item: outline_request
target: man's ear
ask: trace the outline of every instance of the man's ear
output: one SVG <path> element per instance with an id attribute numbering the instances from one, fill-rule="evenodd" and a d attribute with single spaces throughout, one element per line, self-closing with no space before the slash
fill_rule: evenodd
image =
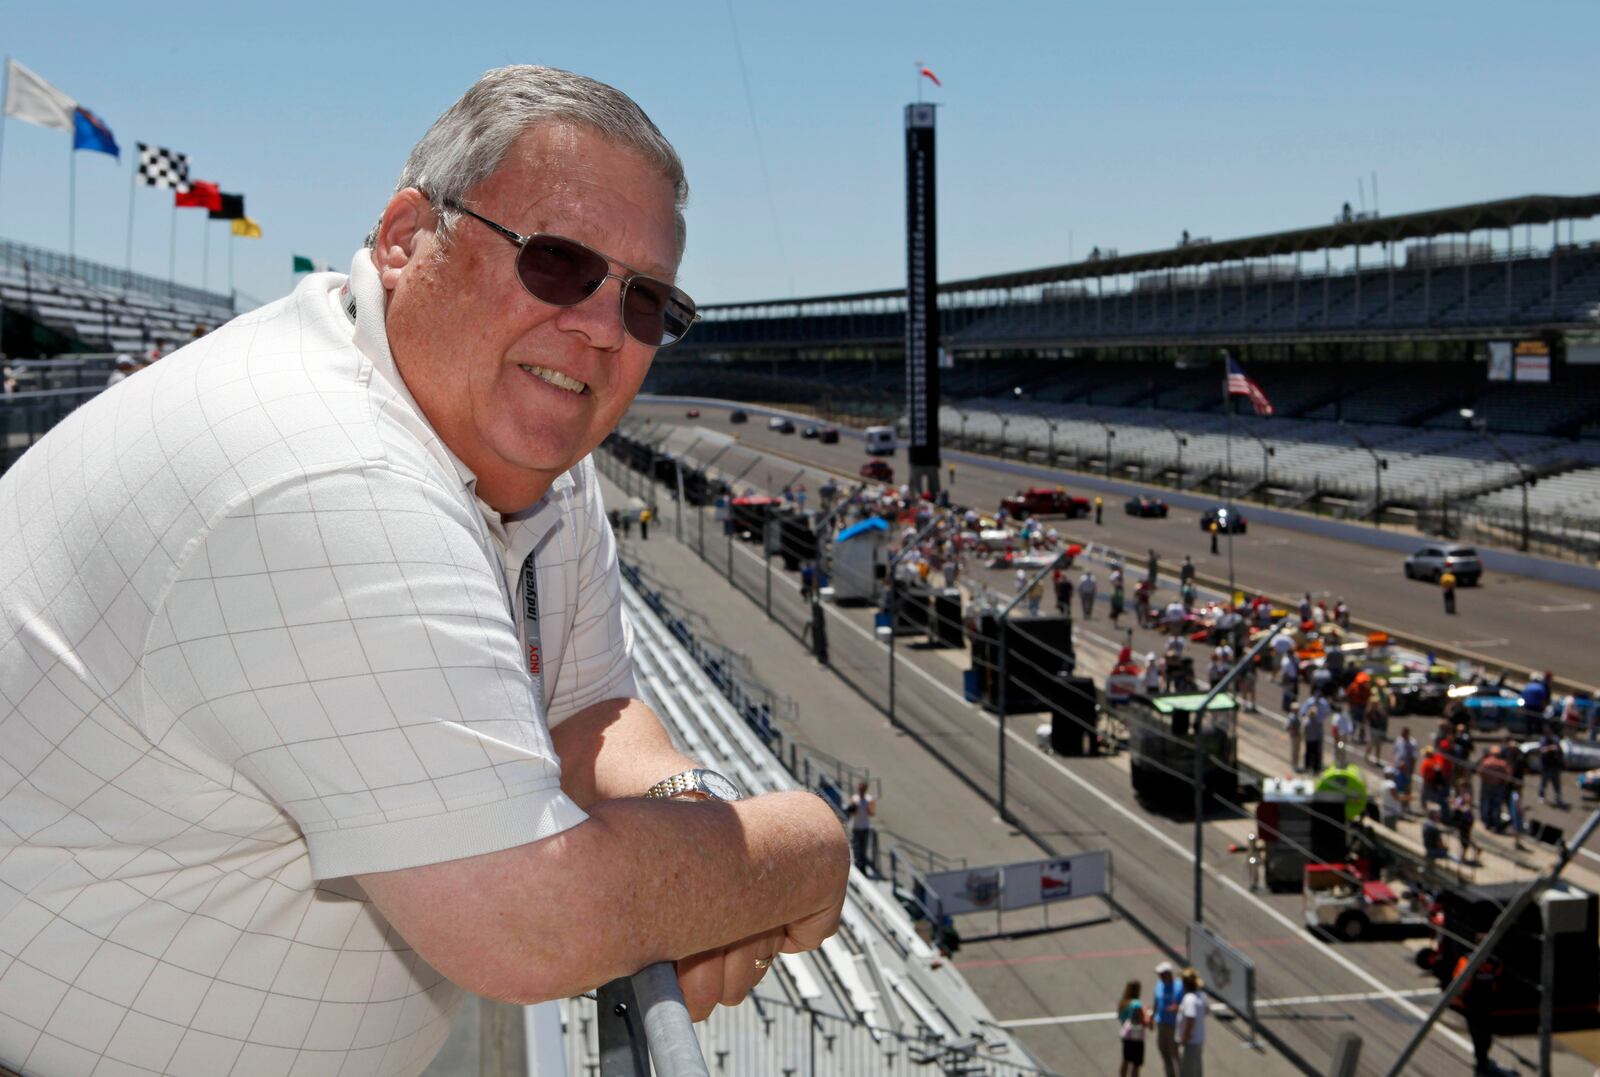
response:
<path id="1" fill-rule="evenodd" d="M 391 291 L 397 286 L 403 270 L 419 256 L 419 246 L 431 238 L 439 220 L 426 196 L 416 188 L 405 188 L 395 194 L 385 208 L 378 229 L 373 255 L 384 289 Z"/>

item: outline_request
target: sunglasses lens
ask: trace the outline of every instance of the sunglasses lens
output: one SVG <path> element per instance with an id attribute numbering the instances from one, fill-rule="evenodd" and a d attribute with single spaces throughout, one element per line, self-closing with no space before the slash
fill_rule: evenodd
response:
<path id="1" fill-rule="evenodd" d="M 624 325 L 630 335 L 642 343 L 663 347 L 674 343 L 687 333 L 695 318 L 695 308 L 692 300 L 682 291 L 650 278 L 634 277 L 625 292 L 623 308 Z"/>
<path id="2" fill-rule="evenodd" d="M 535 297 L 544 302 L 561 306 L 572 306 L 589 297 L 604 283 L 608 269 L 606 261 L 596 252 L 560 237 L 536 236 L 523 246 L 517 261 L 517 270 L 524 287 Z"/>

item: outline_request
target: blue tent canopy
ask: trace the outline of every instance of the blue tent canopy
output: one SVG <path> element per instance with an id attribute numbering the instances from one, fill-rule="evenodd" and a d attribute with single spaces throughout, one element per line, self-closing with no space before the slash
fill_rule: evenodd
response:
<path id="1" fill-rule="evenodd" d="M 886 532 L 890 529 L 888 523 L 880 517 L 872 517 L 844 529 L 837 534 L 835 541 L 847 541 L 867 531 L 881 531 Z"/>

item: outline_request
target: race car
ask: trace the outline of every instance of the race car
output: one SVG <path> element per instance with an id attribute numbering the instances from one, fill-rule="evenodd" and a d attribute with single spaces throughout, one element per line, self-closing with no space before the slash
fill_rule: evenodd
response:
<path id="1" fill-rule="evenodd" d="M 699 418 L 701 414 L 700 410 L 697 408 L 690 408 L 685 411 L 686 418 Z"/>
<path id="2" fill-rule="evenodd" d="M 893 466 L 882 460 L 869 460 L 862 464 L 859 473 L 862 478 L 884 482 L 894 482 Z"/>
<path id="3" fill-rule="evenodd" d="M 1204 532 L 1209 532 L 1212 523 L 1216 522 L 1220 533 L 1246 534 L 1247 522 L 1243 515 L 1225 506 L 1218 506 L 1200 514 L 1199 527 Z"/>
<path id="4" fill-rule="evenodd" d="M 1092 510 L 1091 504 L 1087 498 L 1070 496 L 1059 488 L 1033 487 L 1002 499 L 999 506 L 1014 518 L 1022 519 L 1032 515 L 1064 515 L 1070 518 L 1087 516 Z"/>
<path id="5" fill-rule="evenodd" d="M 1164 518 L 1168 516 L 1168 505 L 1162 500 L 1141 495 L 1136 495 L 1128 500 L 1125 504 L 1125 512 L 1129 515 L 1144 518 Z"/>
<path id="6" fill-rule="evenodd" d="M 839 442 L 839 432 L 836 427 L 828 426 L 824 426 L 819 429 L 818 435 L 820 442 L 827 444 L 835 444 Z"/>
<path id="7" fill-rule="evenodd" d="M 819 429 L 813 425 L 807 425 L 800 430 L 800 438 L 808 440 L 816 440 L 819 436 Z"/>

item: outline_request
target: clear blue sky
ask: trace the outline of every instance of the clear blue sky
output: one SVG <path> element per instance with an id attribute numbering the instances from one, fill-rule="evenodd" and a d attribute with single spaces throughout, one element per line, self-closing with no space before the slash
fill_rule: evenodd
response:
<path id="1" fill-rule="evenodd" d="M 104 117 L 124 147 L 123 160 L 78 154 L 78 253 L 123 264 L 134 142 L 153 142 L 190 154 L 193 174 L 243 193 L 266 238 L 235 242 L 236 286 L 263 300 L 287 291 L 293 252 L 344 267 L 386 199 L 405 154 L 427 126 L 482 70 L 510 62 L 543 62 L 596 76 L 632 94 L 681 150 L 693 190 L 683 285 L 703 303 L 893 286 L 904 282 L 902 106 L 917 93 L 913 62 L 922 58 L 943 78 L 939 131 L 941 278 L 1060 263 L 1097 245 L 1127 252 L 1170 245 L 1181 230 L 1221 238 L 1325 222 L 1375 169 L 1386 214 L 1534 192 L 1574 194 L 1600 190 L 1593 59 L 1600 9 L 1592 0 L 1511 5 L 1473 1 L 1081 4 L 1046 0 L 733 3 L 751 93 L 748 105 L 726 0 L 352 4 L 249 1 L 197 6 L 63 2 L 7 5 L 0 22 L 3 49 Z M 0 169 L 0 236 L 65 250 L 69 136 L 8 120 Z M 205 229 L 211 229 L 210 286 L 226 288 L 226 224 L 204 225 L 204 211 L 178 211 L 178 279 L 200 284 Z M 166 275 L 171 211 L 167 191 L 135 191 L 135 269 Z"/>

